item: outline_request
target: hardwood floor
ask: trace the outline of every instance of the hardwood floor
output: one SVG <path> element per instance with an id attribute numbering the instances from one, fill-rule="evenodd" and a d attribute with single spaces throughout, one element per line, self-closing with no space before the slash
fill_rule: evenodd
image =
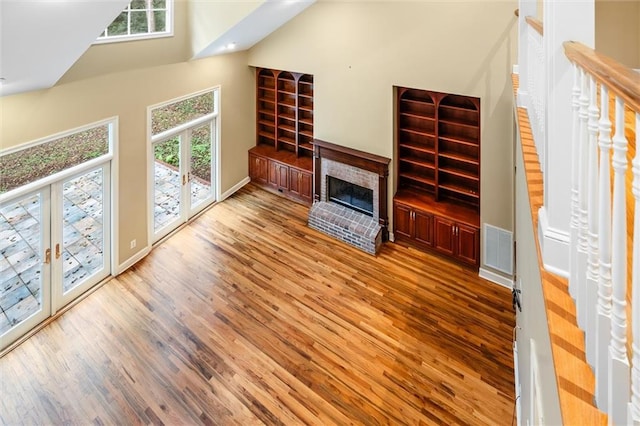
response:
<path id="1" fill-rule="evenodd" d="M 1 383 L 0 420 L 5 424 L 321 424 L 512 424 L 514 401 L 512 331 L 515 323 L 508 290 L 478 278 L 476 273 L 437 257 L 388 242 L 375 258 L 306 227 L 306 208 L 249 185 L 216 206 L 155 249 L 132 269 L 112 280 L 0 360 Z"/>

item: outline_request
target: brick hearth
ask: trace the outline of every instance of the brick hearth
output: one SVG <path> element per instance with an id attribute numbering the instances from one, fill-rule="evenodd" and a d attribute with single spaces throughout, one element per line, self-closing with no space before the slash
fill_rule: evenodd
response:
<path id="1" fill-rule="evenodd" d="M 308 222 L 309 226 L 354 246 L 368 253 L 375 255 L 386 237 L 387 216 L 386 211 L 386 190 L 389 159 L 375 155 L 321 141 L 316 140 L 314 150 L 316 178 L 314 189 L 314 195 L 315 201 L 309 212 Z M 327 176 L 331 176 L 373 191 L 373 216 L 371 217 L 342 205 L 329 201 L 327 193 Z"/>
<path id="2" fill-rule="evenodd" d="M 382 242 L 381 232 L 382 228 L 375 219 L 364 214 L 332 202 L 322 201 L 313 204 L 309 213 L 308 222 L 309 227 L 320 231 L 343 241 L 371 254 L 376 254 Z"/>

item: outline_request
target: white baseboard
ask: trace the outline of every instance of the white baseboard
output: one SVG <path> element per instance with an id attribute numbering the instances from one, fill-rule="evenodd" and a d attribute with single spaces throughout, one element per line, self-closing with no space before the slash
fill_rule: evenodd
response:
<path id="1" fill-rule="evenodd" d="M 136 263 L 148 255 L 151 251 L 151 247 L 146 247 L 135 254 L 117 267 L 117 271 L 114 275 L 116 276 L 124 272 Z"/>
<path id="2" fill-rule="evenodd" d="M 479 268 L 479 276 L 482 278 L 507 288 L 512 289 L 513 287 L 513 279 L 508 278 L 492 271 L 484 268 Z"/>
<path id="3" fill-rule="evenodd" d="M 393 232 L 391 231 L 389 231 L 389 241 L 391 242 L 395 242 L 395 238 Z"/>
<path id="4" fill-rule="evenodd" d="M 249 177 L 246 177 L 243 179 L 235 185 L 228 190 L 223 193 L 218 201 L 222 201 L 234 194 L 236 192 L 251 181 Z"/>
<path id="5" fill-rule="evenodd" d="M 539 223 L 538 236 L 540 243 L 543 260 L 543 264 L 546 270 L 562 277 L 569 278 L 569 233 L 553 228 L 549 225 L 545 207 L 544 206 L 539 209 L 538 213 Z"/>

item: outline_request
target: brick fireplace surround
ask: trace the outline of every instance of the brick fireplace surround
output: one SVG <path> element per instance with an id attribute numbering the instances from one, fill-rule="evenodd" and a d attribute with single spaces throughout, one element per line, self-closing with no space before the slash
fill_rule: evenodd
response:
<path id="1" fill-rule="evenodd" d="M 388 169 L 390 159 L 361 151 L 337 145 L 316 139 L 314 143 L 314 203 L 310 209 L 308 221 L 309 226 L 343 241 L 371 254 L 376 254 L 382 242 L 388 240 L 387 187 Z M 373 190 L 373 217 L 369 216 L 328 200 L 327 191 L 327 175 Z"/>

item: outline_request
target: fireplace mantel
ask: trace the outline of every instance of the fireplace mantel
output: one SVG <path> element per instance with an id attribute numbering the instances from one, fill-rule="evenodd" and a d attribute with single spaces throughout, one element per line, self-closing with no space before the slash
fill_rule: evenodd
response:
<path id="1" fill-rule="evenodd" d="M 388 158 L 324 141 L 315 138 L 313 142 L 314 148 L 314 168 L 315 172 L 314 191 L 314 201 L 320 201 L 321 175 L 321 159 L 323 158 L 342 163 L 371 172 L 376 173 L 379 177 L 379 195 L 378 199 L 379 223 L 382 227 L 382 233 L 383 241 L 388 241 L 387 183 L 389 171 L 389 164 L 391 160 Z"/>

